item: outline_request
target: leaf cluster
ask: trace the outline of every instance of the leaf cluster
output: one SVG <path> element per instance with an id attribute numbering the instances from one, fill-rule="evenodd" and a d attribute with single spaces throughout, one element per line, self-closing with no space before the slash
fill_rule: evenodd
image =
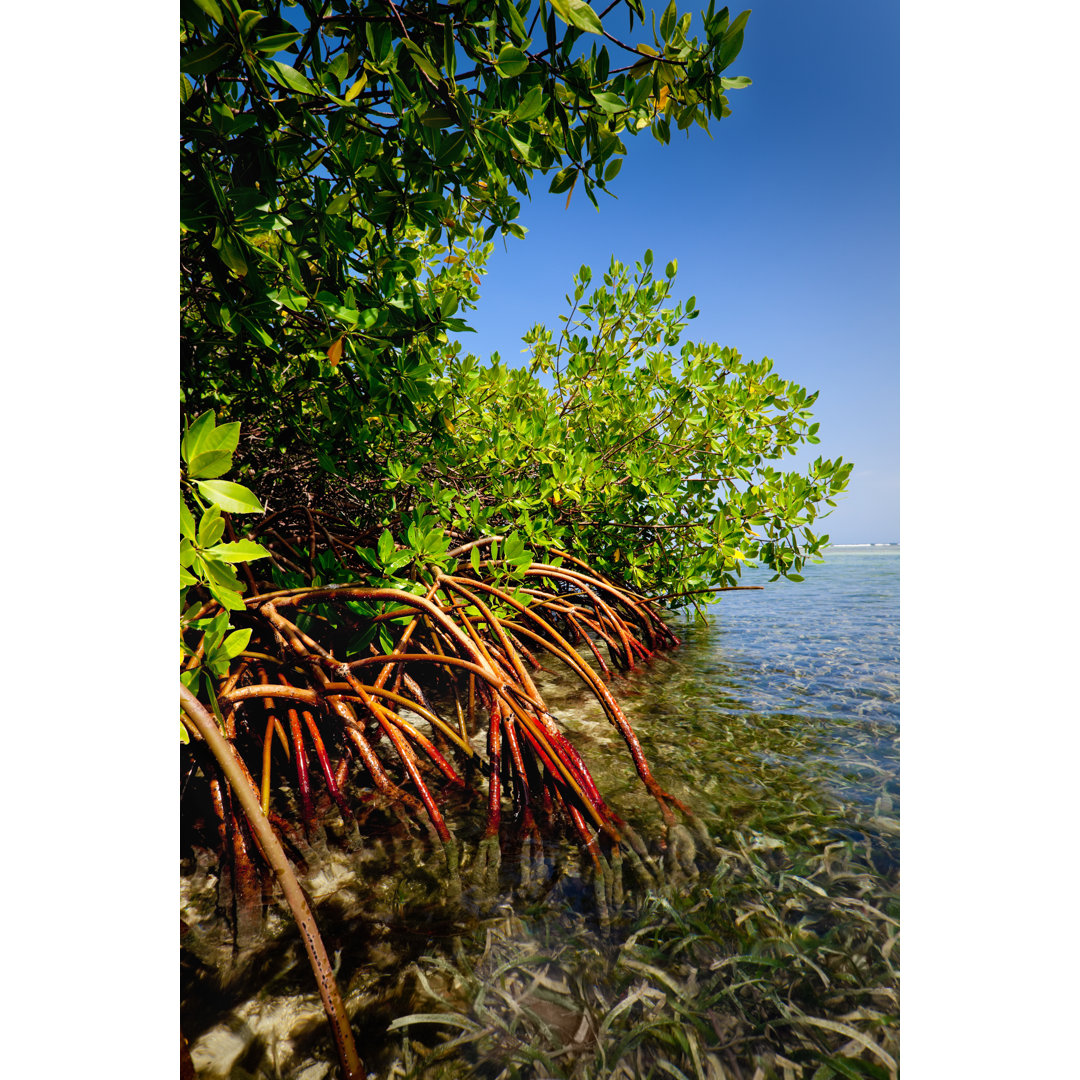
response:
<path id="1" fill-rule="evenodd" d="M 633 268 L 614 260 L 599 282 L 584 265 L 576 277 L 559 333 L 537 325 L 524 338 L 530 354 L 527 367 L 516 369 L 455 354 L 436 392 L 446 403 L 450 436 L 433 442 L 410 444 L 407 464 L 389 462 L 384 488 L 402 503 L 423 496 L 452 533 L 517 531 L 530 547 L 568 550 L 636 589 L 694 602 L 738 582 L 743 564 L 757 560 L 794 579 L 807 560 L 816 558 L 829 538 L 813 528 L 847 484 L 851 464 L 817 458 L 804 472 L 780 469 L 776 463 L 819 440 L 810 410 L 817 396 L 774 372 L 771 360 L 746 361 L 734 349 L 682 339 L 697 312 L 695 298 L 673 304 L 674 260 L 660 277 L 648 252 Z"/>
<path id="2" fill-rule="evenodd" d="M 181 443 L 182 462 L 180 512 L 181 642 L 182 656 L 188 661 L 181 680 L 196 693 L 201 678 L 214 701 L 212 680 L 224 677 L 234 659 L 247 647 L 251 629 L 231 630 L 229 611 L 244 611 L 243 588 L 233 566 L 269 556 L 263 545 L 242 538 L 221 542 L 228 528 L 231 533 L 228 515 L 236 513 L 260 513 L 263 508 L 256 496 L 245 486 L 221 478 L 231 470 L 241 430 L 238 421 L 217 426 L 213 412 L 208 410 L 186 427 Z M 203 618 L 205 606 L 200 600 L 188 605 L 189 587 L 201 586 L 222 608 L 215 616 Z M 189 629 L 202 635 L 197 649 L 184 642 L 183 633 Z M 181 725 L 182 738 L 187 741 L 187 730 Z"/>

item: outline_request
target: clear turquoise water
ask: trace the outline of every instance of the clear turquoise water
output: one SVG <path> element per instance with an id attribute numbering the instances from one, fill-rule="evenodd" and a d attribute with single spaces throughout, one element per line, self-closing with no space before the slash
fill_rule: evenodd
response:
<path id="1" fill-rule="evenodd" d="M 763 591 L 730 593 L 710 613 L 714 621 L 707 630 L 689 629 L 682 664 L 714 691 L 714 700 L 704 707 L 721 724 L 742 716 L 787 717 L 803 721 L 812 737 L 800 760 L 805 772 L 823 766 L 823 775 L 845 798 L 871 802 L 880 795 L 882 783 L 895 794 L 899 777 L 899 547 L 830 548 L 824 564 L 807 566 L 803 582 L 767 581 L 771 575 L 760 569 L 747 573 L 745 584 L 764 584 Z"/>
<path id="2" fill-rule="evenodd" d="M 700 816 L 721 828 L 748 817 L 784 818 L 785 795 L 808 798 L 841 829 L 861 829 L 867 814 L 882 818 L 887 832 L 894 833 L 899 810 L 899 547 L 830 548 L 824 564 L 805 567 L 803 582 L 769 581 L 771 574 L 762 568 L 746 571 L 743 583 L 764 585 L 762 591 L 728 592 L 709 613 L 710 624 L 676 623 L 683 646 L 628 679 L 615 678 L 613 689 L 624 705 L 660 782 L 689 802 Z M 620 756 L 618 739 L 595 709 L 577 710 L 569 696 L 558 714 L 576 734 L 587 761 L 612 792 L 615 805 L 650 813 L 630 774 L 612 765 Z M 779 822 L 759 820 L 761 828 Z"/>

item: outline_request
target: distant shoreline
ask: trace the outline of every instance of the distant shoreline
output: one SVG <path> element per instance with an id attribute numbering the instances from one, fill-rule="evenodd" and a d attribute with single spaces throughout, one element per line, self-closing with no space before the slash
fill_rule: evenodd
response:
<path id="1" fill-rule="evenodd" d="M 873 543 L 841 544 L 831 544 L 827 546 L 826 550 L 836 548 L 861 548 L 884 547 L 900 547 L 899 542 L 877 542 Z"/>

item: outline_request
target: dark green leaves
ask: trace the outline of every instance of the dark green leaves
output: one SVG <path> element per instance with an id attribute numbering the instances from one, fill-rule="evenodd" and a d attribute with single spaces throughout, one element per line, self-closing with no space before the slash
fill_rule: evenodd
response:
<path id="1" fill-rule="evenodd" d="M 744 36 L 744 28 L 749 17 L 751 11 L 743 11 L 729 26 L 717 48 L 715 62 L 717 70 L 722 70 L 732 63 L 741 50 Z"/>
<path id="2" fill-rule="evenodd" d="M 406 39 L 403 43 L 413 61 L 429 80 L 437 82 L 442 78 L 434 61 L 424 51 L 420 46 L 410 39 Z"/>
<path id="3" fill-rule="evenodd" d="M 558 194 L 568 190 L 572 185 L 576 179 L 577 173 L 576 169 L 567 168 L 558 171 L 552 181 L 549 190 L 553 193 Z"/>
<path id="4" fill-rule="evenodd" d="M 220 26 L 224 22 L 220 6 L 216 0 L 193 0 L 196 5 Z"/>
<path id="5" fill-rule="evenodd" d="M 231 41 L 216 42 L 197 48 L 191 49 L 182 56 L 181 65 L 181 72 L 194 76 L 200 76 L 208 74 L 214 71 L 223 64 L 228 57 L 235 51 Z"/>

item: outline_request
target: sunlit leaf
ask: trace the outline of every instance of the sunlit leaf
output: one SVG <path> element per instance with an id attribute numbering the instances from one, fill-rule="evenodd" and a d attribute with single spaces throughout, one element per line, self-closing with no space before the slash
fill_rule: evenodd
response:
<path id="1" fill-rule="evenodd" d="M 587 32 L 602 34 L 603 28 L 600 19 L 589 5 L 582 0 L 549 0 L 556 13 L 567 24 Z"/>
<path id="2" fill-rule="evenodd" d="M 283 50 L 300 38 L 301 34 L 297 31 L 292 31 L 267 35 L 254 41 L 253 45 L 256 50 L 267 53 L 275 53 Z"/>
<path id="3" fill-rule="evenodd" d="M 234 513 L 252 513 L 261 512 L 263 507 L 253 493 L 247 488 L 237 483 L 221 480 L 204 480 L 195 482 L 200 494 L 205 498 L 227 512 Z"/>
<path id="4" fill-rule="evenodd" d="M 254 560 L 270 556 L 270 552 L 257 542 L 241 539 L 205 549 L 203 553 L 229 563 L 236 563 Z"/>
<path id="5" fill-rule="evenodd" d="M 188 476 L 193 479 L 209 479 L 218 477 L 229 471 L 232 467 L 232 454 L 226 451 L 216 450 L 207 450 L 196 455 L 190 462 L 188 468 Z"/>
<path id="6" fill-rule="evenodd" d="M 301 73 L 289 65 L 276 61 L 269 60 L 262 62 L 262 66 L 280 86 L 307 95 L 317 96 L 319 92 L 315 86 Z"/>

